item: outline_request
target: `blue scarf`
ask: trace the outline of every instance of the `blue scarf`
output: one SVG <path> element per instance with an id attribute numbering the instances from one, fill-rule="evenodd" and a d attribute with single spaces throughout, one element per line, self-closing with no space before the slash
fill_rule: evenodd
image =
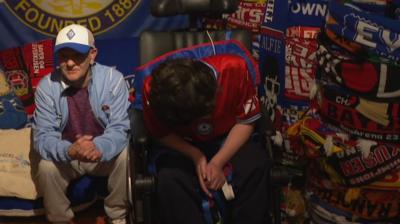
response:
<path id="1" fill-rule="evenodd" d="M 338 24 L 328 23 L 325 26 L 336 34 L 360 44 L 370 51 L 377 54 L 382 57 L 396 61 L 400 61 L 400 22 L 388 18 L 363 11 L 356 6 L 349 4 L 340 4 L 332 0 L 329 6 L 329 14 Z"/>
<path id="2" fill-rule="evenodd" d="M 25 127 L 28 121 L 28 118 L 21 101 L 20 100 L 13 92 L 3 96 L 0 96 L 0 129 L 19 129 Z"/>

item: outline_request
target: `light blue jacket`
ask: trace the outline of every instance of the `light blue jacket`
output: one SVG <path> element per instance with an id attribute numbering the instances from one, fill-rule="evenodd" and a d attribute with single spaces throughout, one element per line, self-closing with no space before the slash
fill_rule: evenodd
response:
<path id="1" fill-rule="evenodd" d="M 104 128 L 104 132 L 101 136 L 95 137 L 93 141 L 96 146 L 103 154 L 101 161 L 106 161 L 110 160 L 124 149 L 128 142 L 129 120 L 127 111 L 129 106 L 128 95 L 128 90 L 122 74 L 113 68 L 96 63 L 92 68 L 92 78 L 88 86 L 89 100 L 94 114 L 98 121 Z M 34 115 L 33 129 L 34 137 L 34 147 L 44 160 L 61 161 L 66 162 L 71 160 L 68 154 L 68 149 L 72 143 L 66 140 L 62 140 L 62 133 L 68 120 L 69 113 L 68 109 L 67 98 L 63 93 L 68 86 L 62 80 L 62 75 L 59 69 L 54 72 L 44 77 L 40 82 L 35 93 L 35 99 L 36 109 Z"/>

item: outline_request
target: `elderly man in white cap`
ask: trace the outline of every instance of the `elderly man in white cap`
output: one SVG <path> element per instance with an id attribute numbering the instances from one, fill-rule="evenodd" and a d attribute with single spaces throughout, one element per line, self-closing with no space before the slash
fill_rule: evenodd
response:
<path id="1" fill-rule="evenodd" d="M 65 194 L 69 183 L 73 180 L 85 174 L 100 176 L 108 176 L 108 189 L 109 193 L 104 202 L 105 211 L 111 223 L 126 223 L 127 206 L 126 201 L 127 157 L 129 122 L 127 110 L 129 106 L 128 95 L 128 90 L 121 73 L 115 69 L 95 62 L 97 51 L 91 31 L 80 25 L 73 24 L 65 27 L 59 31 L 56 39 L 54 51 L 59 63 L 59 68 L 42 79 L 35 93 L 35 100 L 36 108 L 34 116 L 34 148 L 41 155 L 41 159 L 36 180 L 43 196 L 47 219 L 53 223 L 73 223 L 74 215 L 70 207 L 70 202 Z"/>

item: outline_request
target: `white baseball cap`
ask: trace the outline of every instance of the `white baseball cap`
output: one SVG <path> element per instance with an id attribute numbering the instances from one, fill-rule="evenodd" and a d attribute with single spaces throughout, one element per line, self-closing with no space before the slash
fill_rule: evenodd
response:
<path id="1" fill-rule="evenodd" d="M 54 52 L 56 53 L 61 49 L 66 48 L 70 48 L 80 53 L 85 54 L 91 49 L 89 48 L 95 48 L 94 43 L 94 38 L 92 32 L 84 26 L 76 24 L 72 24 L 61 29 L 57 35 L 55 45 Z"/>

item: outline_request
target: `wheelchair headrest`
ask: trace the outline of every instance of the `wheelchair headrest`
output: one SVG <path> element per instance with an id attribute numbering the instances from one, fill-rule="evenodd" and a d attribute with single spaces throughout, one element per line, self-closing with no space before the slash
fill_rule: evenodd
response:
<path id="1" fill-rule="evenodd" d="M 154 58 L 166 53 L 183 48 L 184 48 L 202 43 L 206 43 L 212 41 L 216 41 L 233 39 L 237 40 L 243 44 L 250 52 L 252 48 L 252 39 L 251 32 L 244 30 L 232 30 L 228 31 L 220 30 L 214 30 L 212 31 L 181 31 L 177 32 L 159 31 L 145 31 L 141 33 L 140 38 L 140 63 L 143 64 L 154 59 Z"/>
<path id="2" fill-rule="evenodd" d="M 238 0 L 152 0 L 151 5 L 151 14 L 158 17 L 171 16 L 182 14 L 186 14 L 190 15 L 192 14 L 199 15 L 197 14 L 206 15 L 220 15 L 226 13 L 233 13 L 237 8 L 238 4 Z"/>

